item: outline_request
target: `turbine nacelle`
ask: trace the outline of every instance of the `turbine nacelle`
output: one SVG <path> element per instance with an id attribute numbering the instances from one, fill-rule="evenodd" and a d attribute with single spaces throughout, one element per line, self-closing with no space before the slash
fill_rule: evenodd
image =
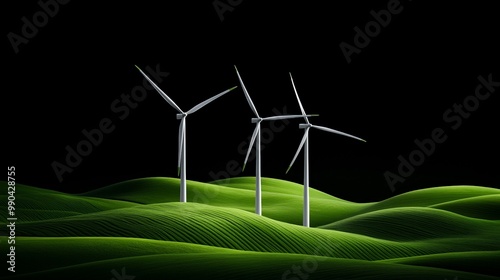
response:
<path id="1" fill-rule="evenodd" d="M 252 118 L 251 121 L 251 123 L 259 123 L 264 119 L 262 118 Z"/>
<path id="2" fill-rule="evenodd" d="M 176 117 L 178 120 L 183 118 L 187 116 L 187 114 L 185 113 L 178 113 L 180 114 L 176 114 Z"/>
<path id="3" fill-rule="evenodd" d="M 304 129 L 312 127 L 312 125 L 310 124 L 299 124 L 299 128 L 302 129 Z"/>

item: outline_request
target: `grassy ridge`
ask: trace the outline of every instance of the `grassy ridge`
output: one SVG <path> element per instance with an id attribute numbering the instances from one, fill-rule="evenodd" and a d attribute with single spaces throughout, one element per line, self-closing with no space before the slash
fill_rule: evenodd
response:
<path id="1" fill-rule="evenodd" d="M 422 249 L 420 245 L 410 244 L 402 244 L 348 233 L 319 229 L 308 229 L 301 226 L 293 225 L 258 216 L 243 210 L 210 206 L 201 204 L 176 203 L 152 204 L 113 210 L 45 221 L 22 223 L 18 231 L 19 235 L 28 236 L 66 237 L 71 236 L 98 236 L 129 237 L 192 243 L 239 250 L 284 253 L 313 254 L 319 246 L 324 249 L 317 253 L 329 256 L 364 259 L 378 259 L 420 255 L 430 252 L 440 252 L 433 247 Z"/>
<path id="2" fill-rule="evenodd" d="M 396 259 L 383 260 L 379 262 L 395 263 L 428 267 L 432 267 L 476 273 L 480 274 L 486 272 L 491 275 L 500 277 L 500 271 L 497 266 L 500 262 L 500 251 L 477 251 L 475 252 L 458 252 L 437 254 L 433 255 L 409 257 Z"/>
<path id="3" fill-rule="evenodd" d="M 442 221 L 448 220 L 449 216 L 444 216 L 437 220 L 426 220 L 430 215 L 423 215 L 418 211 L 411 213 L 416 217 L 422 216 L 421 224 L 416 224 L 415 230 L 428 229 L 429 236 L 425 235 L 418 238 L 411 234 L 404 238 L 393 238 L 399 234 L 405 233 L 408 227 L 402 227 L 398 220 L 387 219 L 382 231 L 378 231 L 377 223 L 371 224 L 364 222 L 360 225 L 368 224 L 363 235 L 335 230 L 308 228 L 289 224 L 258 216 L 243 210 L 205 205 L 174 202 L 172 203 L 151 204 L 112 210 L 44 221 L 22 223 L 18 233 L 25 236 L 101 236 L 141 238 L 182 242 L 249 251 L 306 254 L 313 254 L 320 245 L 323 249 L 320 254 L 333 257 L 373 260 L 431 254 L 454 251 L 487 250 L 500 250 L 500 244 L 491 243 L 491 235 L 496 233 L 499 225 L 497 222 L 475 223 L 468 218 L 454 214 L 454 221 L 443 225 Z M 439 244 L 424 241 L 430 238 L 440 238 Z M 449 213 L 442 210 L 432 210 L 432 212 L 438 212 Z M 404 225 L 415 224 L 415 221 L 410 221 Z M 460 243 L 456 244 L 457 237 L 462 239 Z M 376 235 L 377 238 L 369 237 L 369 234 Z M 462 225 L 459 229 L 454 229 L 458 225 Z M 432 231 L 440 226 L 440 230 Z M 383 212 L 381 217 L 386 218 Z M 484 234 L 491 231 L 490 235 Z"/>
<path id="4" fill-rule="evenodd" d="M 391 240 L 403 241 L 407 241 L 438 238 L 445 237 L 453 237 L 483 235 L 489 236 L 497 234 L 500 230 L 500 221 L 494 221 L 472 218 L 439 209 L 420 207 L 401 207 L 399 208 L 385 209 L 362 214 L 320 227 L 322 228 L 354 233 Z"/>
<path id="5" fill-rule="evenodd" d="M 255 178 L 244 177 L 216 181 L 212 183 L 203 183 L 192 181 L 187 181 L 187 202 L 194 202 L 217 206 L 234 208 L 254 212 L 255 191 Z M 172 178 L 146 178 L 144 179 L 132 180 L 110 186 L 86 193 L 83 195 L 104 198 L 122 200 L 145 204 L 168 202 L 177 202 L 179 198 L 179 180 Z M 269 178 L 262 178 L 262 193 L 263 215 L 273 219 L 295 224 L 302 224 L 303 186 L 295 183 Z M 339 199 L 311 188 L 310 192 L 311 210 L 311 222 L 314 227 L 354 215 L 370 204 L 360 204 Z"/>
<path id="6" fill-rule="evenodd" d="M 125 201 L 73 195 L 50 190 L 32 187 L 20 184 L 16 184 L 15 206 L 17 210 L 16 215 L 19 220 L 26 221 L 34 221 L 79 215 L 82 214 L 99 212 L 107 210 L 135 206 L 138 204 Z M 0 196 L 0 201 L 7 201 L 7 193 L 2 193 Z M 6 209 L 1 209 L 0 216 L 6 218 Z M 1 223 L 4 224 L 6 219 L 2 219 Z"/>
<path id="7" fill-rule="evenodd" d="M 500 195 L 500 190 L 491 188 L 472 186 L 449 186 L 418 190 L 396 196 L 380 202 L 372 203 L 356 203 L 343 200 L 310 188 L 310 199 L 311 226 L 319 226 L 324 225 L 363 213 L 400 207 L 431 207 L 443 203 L 486 195 Z M 254 212 L 255 186 L 255 177 L 241 177 L 207 183 L 203 183 L 192 181 L 187 181 L 188 202 L 194 202 L 217 206 L 227 207 L 245 210 L 250 212 Z M 145 178 L 119 183 L 87 193 L 83 195 L 129 201 L 146 204 L 178 201 L 179 193 L 179 180 L 174 178 Z M 263 215 L 272 219 L 300 225 L 302 220 L 303 185 L 281 180 L 268 178 L 262 178 Z M 479 199 L 468 206 L 482 209 L 482 205 L 476 206 L 483 200 Z M 484 212 L 488 213 L 492 210 L 497 209 L 498 205 L 496 201 Z M 444 209 L 461 211 L 457 214 L 468 214 L 461 206 L 454 209 Z"/>
<path id="8" fill-rule="evenodd" d="M 429 207 L 436 204 L 444 203 L 462 199 L 488 195 L 500 195 L 500 190 L 498 189 L 475 186 L 447 186 L 445 187 L 437 187 L 417 190 L 395 196 L 367 207 L 366 211 L 370 211 L 400 207 Z"/>
<path id="9" fill-rule="evenodd" d="M 22 272 L 28 273 L 99 261 L 140 256 L 160 254 L 212 253 L 213 254 L 235 252 L 233 250 L 195 244 L 145 239 L 117 237 L 18 237 L 16 252 L 19 263 L 30 264 L 23 267 Z M 5 244 L 7 237 L 0 237 L 0 243 Z M 50 252 L 50 258 L 47 259 L 47 252 Z M 48 261 L 39 261 L 46 259 Z"/>
<path id="10" fill-rule="evenodd" d="M 312 258 L 319 263 L 313 277 L 321 279 L 341 278 L 350 279 L 454 279 L 492 279 L 481 275 L 494 268 L 499 259 L 500 245 L 497 241 L 500 224 L 499 217 L 500 191 L 496 189 L 468 186 L 439 187 L 406 193 L 380 202 L 368 203 L 355 203 L 339 199 L 311 188 L 311 222 L 316 228 L 302 228 L 302 185 L 269 178 L 263 178 L 263 217 L 254 214 L 254 178 L 238 178 L 207 183 L 188 181 L 188 201 L 197 203 L 178 203 L 179 180 L 170 178 L 146 178 L 119 183 L 80 195 L 73 195 L 26 186 L 19 184 L 16 190 L 16 211 L 19 219 L 16 224 L 17 244 L 19 263 L 31 263 L 29 267 L 19 267 L 18 279 L 31 279 L 36 277 L 90 279 L 112 278 L 110 271 L 125 266 L 137 276 L 141 275 L 146 279 L 164 279 L 169 276 L 177 276 L 233 279 L 280 279 L 291 266 Z M 2 210 L 0 215 L 5 226 L 6 212 Z M 0 234 L 6 236 L 6 227 L 2 226 Z M 80 275 L 74 275 L 78 271 L 88 271 Z M 7 200 L 3 193 L 0 199 Z"/>
<path id="11" fill-rule="evenodd" d="M 379 262 L 323 257 L 313 257 L 306 255 L 236 251 L 189 244 L 134 239 L 114 238 L 55 238 L 51 239 L 39 238 L 25 238 L 20 240 L 30 245 L 23 248 L 21 256 L 43 257 L 40 252 L 52 252 L 48 257 L 53 261 L 52 266 L 43 266 L 35 263 L 33 269 L 13 276 L 5 275 L 5 279 L 67 279 L 70 275 L 72 279 L 109 279 L 113 277 L 112 269 L 121 273 L 121 268 L 126 268 L 126 274 L 141 279 L 300 279 L 298 274 L 294 274 L 293 267 L 298 267 L 301 273 L 312 279 L 379 279 L 454 279 L 496 279 L 498 278 L 480 274 L 425 266 L 402 264 L 395 260 Z M 72 254 L 70 248 L 79 249 L 78 254 Z M 133 245 L 146 247 L 143 251 L 133 247 Z"/>
<path id="12" fill-rule="evenodd" d="M 484 195 L 467 198 L 459 199 L 452 201 L 445 202 L 429 206 L 433 208 L 441 209 L 456 213 L 467 216 L 481 219 L 496 220 L 500 220 L 500 194 L 493 194 L 489 195 Z"/>

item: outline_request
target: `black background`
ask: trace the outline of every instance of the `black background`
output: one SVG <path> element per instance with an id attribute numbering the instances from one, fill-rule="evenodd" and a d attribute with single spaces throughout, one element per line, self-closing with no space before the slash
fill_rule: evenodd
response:
<path id="1" fill-rule="evenodd" d="M 111 103 L 142 83 L 142 77 L 133 64 L 143 67 L 160 65 L 161 71 L 170 73 L 159 86 L 184 110 L 230 87 L 239 85 L 233 66 L 237 66 L 261 116 L 273 116 L 273 109 L 286 109 L 289 114 L 300 113 L 288 75 L 291 71 L 306 111 L 322 115 L 311 120 L 315 124 L 331 127 L 367 139 L 366 143 L 314 130 L 310 134 L 311 186 L 342 198 L 355 201 L 374 201 L 411 190 L 433 186 L 465 184 L 499 187 L 498 149 L 499 89 L 454 131 L 443 119 L 444 112 L 474 93 L 480 75 L 486 77 L 493 72 L 493 80 L 500 81 L 497 9 L 487 4 L 467 2 L 448 4 L 417 0 L 400 2 L 403 8 L 379 34 L 348 63 L 338 45 L 343 42 L 353 45 L 354 27 L 364 28 L 373 18 L 369 11 L 386 9 L 388 1 L 337 1 L 333 3 L 296 1 L 242 1 L 220 19 L 212 1 L 133 1 L 104 4 L 97 2 L 73 1 L 61 6 L 59 12 L 15 53 L 7 36 L 8 32 L 21 33 L 23 15 L 30 19 L 41 9 L 36 1 L 23 1 L 15 7 L 11 2 L 4 10 L 4 97 L 7 110 L 3 132 L 8 165 L 16 165 L 18 182 L 72 193 L 85 191 L 129 179 L 154 176 L 176 176 L 178 122 L 175 111 L 153 90 L 123 121 L 110 108 Z M 188 180 L 211 181 L 210 172 L 225 171 L 227 163 L 234 159 L 241 165 L 245 157 L 237 148 L 253 131 L 252 114 L 240 87 L 187 118 L 187 152 Z M 302 136 L 297 121 L 292 121 L 283 132 L 276 133 L 263 150 L 262 175 L 302 183 L 302 154 L 288 175 L 285 171 L 295 152 Z M 408 156 L 415 148 L 414 139 L 428 138 L 435 127 L 443 127 L 448 137 L 421 166 L 392 192 L 383 176 L 386 171 L 397 172 L 398 155 Z M 74 147 L 85 138 L 80 131 L 97 128 L 102 118 L 111 118 L 116 128 L 70 173 L 65 173 L 60 183 L 50 165 L 55 161 L 64 163 L 67 145 Z M 252 161 L 240 176 L 255 175 Z"/>

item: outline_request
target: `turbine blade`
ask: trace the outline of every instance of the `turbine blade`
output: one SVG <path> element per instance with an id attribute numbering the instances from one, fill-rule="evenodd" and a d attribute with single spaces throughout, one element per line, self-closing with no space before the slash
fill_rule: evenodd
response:
<path id="1" fill-rule="evenodd" d="M 303 138 L 302 139 L 296 152 L 295 155 L 292 160 L 286 172 L 287 174 L 293 165 L 305 142 L 308 136 L 309 127 L 305 129 Z"/>
<path id="2" fill-rule="evenodd" d="M 244 162 L 243 168 L 242 171 L 244 171 L 244 169 L 246 166 L 247 161 L 249 157 L 250 153 L 254 143 L 257 136 L 257 133 L 260 129 L 260 123 L 257 123 L 257 124 L 252 135 L 251 139 L 246 156 Z"/>
<path id="3" fill-rule="evenodd" d="M 278 116 L 275 116 L 263 118 L 262 120 L 267 120 L 265 121 L 274 120 L 290 119 L 297 118 L 302 118 L 305 116 L 303 115 L 282 115 Z M 305 115 L 309 117 L 317 116 L 319 115 Z"/>
<path id="4" fill-rule="evenodd" d="M 236 67 L 237 66 L 234 66 L 238 77 L 243 90 L 245 96 L 248 102 L 251 109 L 254 113 L 257 118 L 261 118 L 260 117 L 255 106 L 254 105 L 245 86 L 239 73 Z"/>
<path id="5" fill-rule="evenodd" d="M 195 106 L 186 113 L 189 114 L 193 113 L 197 111 L 203 107 L 216 99 L 233 90 L 238 87 L 236 86 L 235 86 L 216 95 L 202 102 Z"/>
<path id="6" fill-rule="evenodd" d="M 180 122 L 178 136 L 178 177 L 180 174 L 181 162 L 182 156 L 182 152 L 184 148 L 184 142 L 185 124 L 185 117 L 183 117 Z"/>
<path id="7" fill-rule="evenodd" d="M 332 129 L 325 127 L 320 126 L 312 125 L 312 127 L 317 129 L 332 133 L 348 137 L 356 139 L 361 141 L 366 142 L 366 140 L 360 138 L 343 132 Z"/>
<path id="8" fill-rule="evenodd" d="M 175 109 L 180 113 L 184 113 L 175 103 L 175 102 L 166 95 L 150 78 L 136 65 L 136 67 L 149 82 L 164 99 Z"/>
<path id="9" fill-rule="evenodd" d="M 309 122 L 306 114 L 301 102 L 295 86 L 293 78 L 291 73 L 289 73 L 291 80 L 292 84 L 296 97 L 298 101 L 299 106 L 306 122 L 308 125 L 309 123 Z"/>

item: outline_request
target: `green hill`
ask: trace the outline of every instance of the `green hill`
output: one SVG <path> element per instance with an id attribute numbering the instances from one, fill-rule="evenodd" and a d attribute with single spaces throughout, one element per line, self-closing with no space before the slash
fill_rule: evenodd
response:
<path id="1" fill-rule="evenodd" d="M 470 198 L 486 195 L 496 195 L 500 194 L 500 190 L 498 189 L 475 186 L 447 186 L 443 187 L 437 187 L 417 190 L 395 196 L 367 207 L 366 211 L 371 211 L 390 208 L 401 207 L 428 207 L 437 204 L 449 202 L 461 199 Z"/>
<path id="2" fill-rule="evenodd" d="M 250 252 L 224 249 L 191 244 L 123 238 L 20 238 L 20 242 L 27 244 L 19 252 L 19 263 L 31 263 L 26 272 L 7 275 L 2 279 L 113 279 L 113 270 L 122 276 L 122 268 L 126 275 L 140 279 L 291 279 L 333 279 L 416 279 L 467 279 L 487 280 L 499 278 L 481 274 L 429 266 L 404 264 L 411 262 L 425 262 L 426 256 L 418 260 L 404 259 L 396 259 L 385 261 L 370 261 L 312 256 L 296 254 Z M 47 261 L 40 262 L 40 258 Z"/>
<path id="3" fill-rule="evenodd" d="M 325 250 L 319 254 L 334 257 L 374 260 L 457 251 L 468 251 L 478 248 L 482 250 L 499 250 L 500 246 L 491 240 L 491 235 L 496 233 L 500 223 L 485 221 L 481 223 L 472 221 L 468 218 L 450 213 L 454 220 L 443 225 L 448 218 L 446 211 L 430 209 L 431 213 L 422 214 L 418 211 L 411 212 L 413 220 L 408 220 L 404 214 L 394 217 L 385 213 L 377 213 L 376 217 L 391 221 L 391 223 L 380 221 L 370 224 L 368 219 L 363 219 L 366 215 L 360 215 L 362 229 L 351 233 L 344 229 L 333 230 L 306 228 L 277 221 L 237 209 L 217 207 L 206 205 L 175 202 L 175 203 L 152 204 L 42 221 L 23 223 L 17 233 L 26 236 L 64 237 L 75 236 L 97 236 L 126 237 L 173 241 L 250 251 L 305 254 L 313 254 L 319 245 Z M 432 242 L 432 238 L 440 238 L 439 244 Z M 454 244 L 457 237 L 462 239 L 460 244 Z M 391 240 L 402 241 L 419 241 L 417 242 L 396 242 Z M 416 224 L 415 217 L 422 221 Z M 404 223 L 397 223 L 397 219 L 401 219 Z M 431 240 L 424 243 L 419 239 Z M 436 220 L 427 220 L 430 216 Z M 381 229 L 378 225 L 386 226 Z M 439 212 L 440 216 L 433 212 Z"/>
<path id="4" fill-rule="evenodd" d="M 386 209 L 362 214 L 320 227 L 320 228 L 331 229 L 339 231 L 356 233 L 377 238 L 382 238 L 387 240 L 406 241 L 432 239 L 445 237 L 466 236 L 492 236 L 498 234 L 500 227 L 500 222 L 466 217 L 450 212 L 431 208 L 419 207 L 398 207 L 400 208 Z"/>
<path id="5" fill-rule="evenodd" d="M 23 223 L 17 232 L 24 236 L 64 237 L 77 236 L 101 236 L 141 238 L 182 242 L 249 251 L 307 254 L 313 254 L 320 245 L 324 249 L 317 254 L 347 258 L 368 259 L 377 259 L 419 255 L 429 252 L 439 252 L 434 246 L 426 248 L 416 244 L 403 244 L 396 242 L 381 240 L 354 234 L 313 228 L 308 229 L 301 226 L 288 224 L 253 214 L 243 210 L 210 206 L 209 205 L 174 202 L 174 203 L 153 204 L 113 210 L 43 221 Z M 441 250 L 448 250 L 447 246 Z"/>
<path id="6" fill-rule="evenodd" d="M 187 180 L 187 202 L 194 202 L 217 206 L 234 208 L 254 212 L 255 194 L 255 178 L 243 177 L 217 181 L 210 183 L 203 183 Z M 167 202 L 177 202 L 179 198 L 179 179 L 169 178 L 146 178 L 144 179 L 132 180 L 116 184 L 83 194 L 87 196 L 129 201 L 137 203 L 147 204 Z M 268 178 L 262 178 L 262 195 L 263 215 L 276 220 L 301 225 L 302 219 L 303 186 L 292 182 Z M 322 225 L 354 215 L 371 204 L 367 203 L 363 204 L 351 202 L 339 199 L 311 188 L 310 197 L 311 226 L 317 226 Z"/>
<path id="7" fill-rule="evenodd" d="M 396 259 L 383 260 L 379 262 L 396 263 L 408 265 L 413 265 L 427 267 L 433 267 L 453 270 L 457 270 L 480 274 L 486 272 L 495 276 L 500 277 L 500 271 L 497 266 L 500 262 L 500 251 L 477 251 L 475 252 L 458 252 L 437 254 L 433 255 L 409 257 Z"/>
<path id="8" fill-rule="evenodd" d="M 459 199 L 452 201 L 431 205 L 432 208 L 441 209 L 472 217 L 476 218 L 494 220 L 500 220 L 500 194 L 492 194 L 490 195 L 484 195 L 467 198 Z"/>
<path id="9" fill-rule="evenodd" d="M 84 279 L 110 279 L 117 276 L 110 271 L 126 268 L 127 273 L 145 279 L 183 278 L 254 279 L 315 279 L 455 279 L 498 279 L 498 273 L 493 272 L 499 260 L 500 244 L 497 240 L 500 224 L 498 216 L 500 191 L 492 188 L 465 186 L 440 187 L 409 192 L 383 201 L 370 203 L 354 203 L 311 189 L 311 228 L 302 227 L 302 185 L 269 178 L 263 178 L 263 216 L 254 215 L 254 178 L 238 178 L 207 183 L 188 181 L 188 203 L 178 203 L 179 180 L 170 178 L 145 178 L 123 182 L 78 195 L 67 194 L 18 184 L 16 190 L 16 237 L 17 273 L 13 275 L 2 272 L 2 279 L 67 278 Z M 0 235 L 7 235 L 5 210 L 1 210 L 2 222 Z M 304 275 L 288 273 L 298 266 Z M 6 238 L 0 236 L 0 243 L 5 244 Z M 6 194 L 1 194 L 0 199 L 6 200 Z"/>
<path id="10" fill-rule="evenodd" d="M 50 190 L 32 187 L 20 184 L 16 184 L 15 205 L 16 209 L 21 211 L 16 211 L 16 215 L 19 220 L 26 221 L 34 221 L 65 217 L 114 209 L 129 207 L 139 205 L 135 203 L 124 201 L 82 196 L 67 194 Z M 7 214 L 3 208 L 0 212 L 2 219 L 1 223 L 5 223 Z M 7 192 L 0 194 L 0 201 L 7 201 Z"/>

